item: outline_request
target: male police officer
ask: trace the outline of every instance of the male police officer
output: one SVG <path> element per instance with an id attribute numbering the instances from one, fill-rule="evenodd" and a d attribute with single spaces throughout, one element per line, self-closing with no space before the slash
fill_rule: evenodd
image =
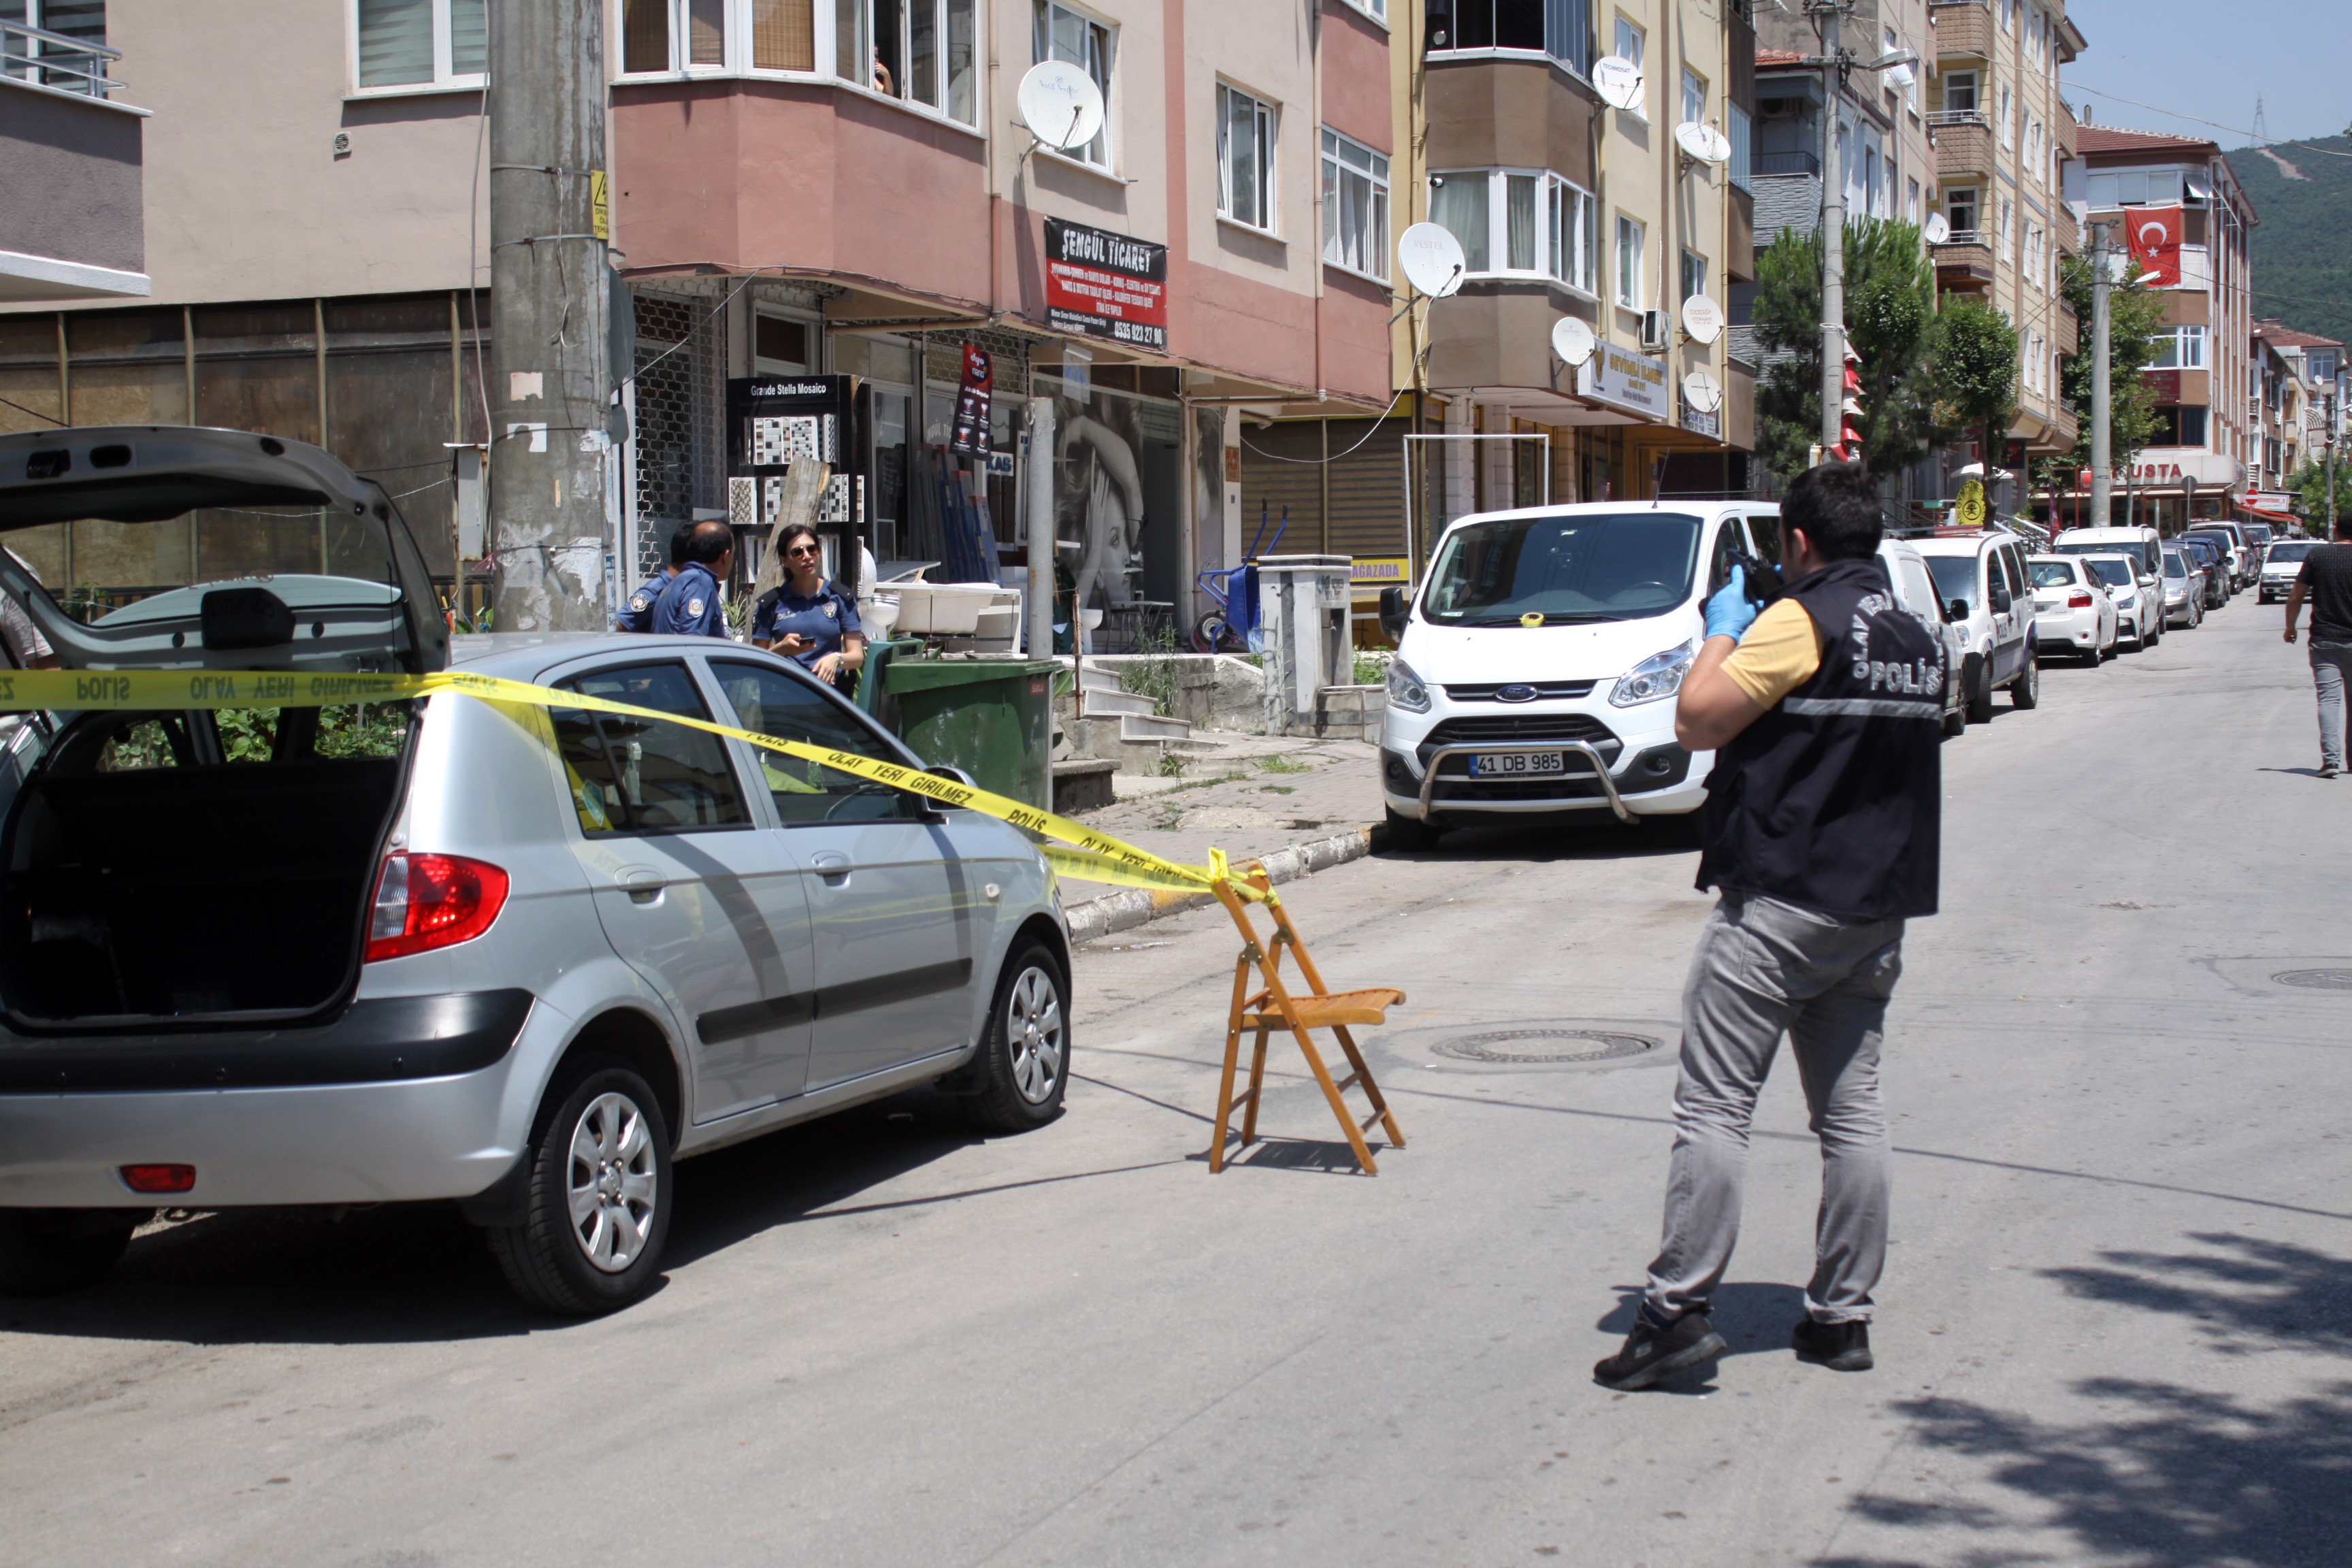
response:
<path id="1" fill-rule="evenodd" d="M 643 584 L 615 617 L 615 629 L 624 632 L 643 634 L 650 631 L 653 606 L 668 582 L 675 577 L 686 563 L 688 545 L 697 524 L 688 521 L 679 523 L 674 530 L 669 543 L 668 562 L 661 576 Z"/>
<path id="2" fill-rule="evenodd" d="M 719 586 L 732 566 L 733 533 L 728 523 L 713 520 L 695 524 L 688 542 L 687 562 L 658 595 L 652 608 L 650 630 L 656 635 L 697 635 L 725 637 L 728 633 Z"/>
<path id="3" fill-rule="evenodd" d="M 1750 1118 L 1782 1033 L 1788 1033 L 1824 1160 L 1815 1270 L 1793 1341 L 1800 1355 L 1847 1372 L 1872 1366 L 1867 1327 L 1885 1254 L 1889 1188 L 1888 1142 L 1877 1077 L 1885 1014 L 1898 974 L 1905 920 L 1936 911 L 1940 826 L 1939 742 L 1946 668 L 1941 637 L 1895 601 L 1874 555 L 1881 535 L 1877 496 L 1858 464 L 1817 467 L 1794 483 L 1780 510 L 1780 548 L 1788 591 L 1759 616 L 1748 600 L 1743 572 L 1706 604 L 1706 637 L 1677 699 L 1676 738 L 1688 750 L 1715 749 L 1697 887 L 1721 890 L 1685 981 L 1683 1047 L 1663 1238 L 1634 1325 L 1621 1352 L 1594 1367 L 1604 1386 L 1633 1390 L 1723 1352 L 1707 1310 L 1736 1245 Z"/>

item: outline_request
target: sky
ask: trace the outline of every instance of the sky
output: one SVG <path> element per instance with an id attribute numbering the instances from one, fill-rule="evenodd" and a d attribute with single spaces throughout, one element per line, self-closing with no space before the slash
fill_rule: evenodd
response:
<path id="1" fill-rule="evenodd" d="M 2064 94 L 2079 111 L 2087 107 L 2096 122 L 2126 128 L 2211 138 L 2226 149 L 2246 145 L 2251 138 L 2179 118 L 2181 112 L 2243 132 L 2252 129 L 2258 95 L 2270 138 L 2279 140 L 2340 134 L 2352 121 L 2352 7 L 2344 0 L 2066 0 L 2066 12 L 2088 42 L 2074 64 L 2061 68 Z M 2105 93 L 2179 112 L 2167 114 L 2095 94 Z"/>

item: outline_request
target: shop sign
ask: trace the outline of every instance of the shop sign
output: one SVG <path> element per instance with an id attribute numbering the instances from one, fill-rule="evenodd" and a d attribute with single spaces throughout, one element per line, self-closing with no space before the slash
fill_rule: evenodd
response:
<path id="1" fill-rule="evenodd" d="M 1408 584 L 1411 580 L 1410 560 L 1401 557 L 1385 557 L 1376 558 L 1356 557 L 1351 562 L 1350 583 L 1383 585 Z"/>
<path id="2" fill-rule="evenodd" d="M 1580 396 L 1663 422 L 1669 416 L 1667 367 L 1664 361 L 1602 342 L 1590 359 L 1578 368 L 1576 388 Z"/>
<path id="3" fill-rule="evenodd" d="M 2178 405 L 2181 399 L 2181 374 L 2178 369 L 2143 370 L 2141 374 L 2145 383 L 2151 390 L 2158 405 Z"/>
<path id="4" fill-rule="evenodd" d="M 1167 353 L 1166 247 L 1055 218 L 1045 219 L 1047 326 L 1054 331 L 1108 340 L 1158 353 Z"/>
<path id="5" fill-rule="evenodd" d="M 1711 438 L 1721 439 L 1721 412 L 1708 413 L 1699 412 L 1685 397 L 1680 401 L 1680 423 L 1684 428 Z"/>
<path id="6" fill-rule="evenodd" d="M 968 342 L 962 345 L 961 384 L 950 445 L 951 452 L 966 456 L 985 454 L 990 448 L 992 363 L 990 354 Z"/>

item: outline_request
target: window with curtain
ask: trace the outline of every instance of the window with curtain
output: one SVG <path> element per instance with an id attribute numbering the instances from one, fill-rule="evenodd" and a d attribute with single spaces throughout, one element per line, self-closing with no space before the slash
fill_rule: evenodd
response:
<path id="1" fill-rule="evenodd" d="M 1091 142 L 1065 154 L 1099 167 L 1110 167 L 1109 134 L 1116 119 L 1116 106 L 1112 95 L 1112 73 L 1116 38 L 1112 28 L 1055 0 L 1036 0 L 1034 31 L 1035 60 L 1060 59 L 1085 68 L 1101 91 L 1105 105 L 1105 129 Z"/>
<path id="2" fill-rule="evenodd" d="M 1588 294 L 1593 292 L 1593 199 L 1590 194 L 1555 175 L 1547 178 L 1548 234 L 1549 250 L 1546 269 L 1551 277 Z"/>
<path id="3" fill-rule="evenodd" d="M 1328 263 L 1385 281 L 1388 276 L 1390 187 L 1388 158 L 1327 127 L 1322 132 L 1322 174 L 1324 213 L 1324 258 Z"/>
<path id="4" fill-rule="evenodd" d="M 1465 271 L 1474 274 L 1491 270 L 1488 189 L 1490 182 L 1486 171 L 1438 173 L 1431 177 L 1430 220 L 1449 230 L 1462 246 L 1465 258 Z"/>
<path id="5" fill-rule="evenodd" d="M 751 26 L 753 68 L 761 69 L 811 71 L 815 69 L 814 0 L 751 0 Z"/>
<path id="6" fill-rule="evenodd" d="M 1430 188 L 1432 220 L 1449 229 L 1463 243 L 1467 274 L 1517 274 L 1550 278 L 1590 294 L 1593 287 L 1593 207 L 1591 195 L 1556 174 L 1543 170 L 1454 170 L 1432 176 Z"/>
<path id="7" fill-rule="evenodd" d="M 1275 227 L 1275 145 L 1277 120 L 1276 108 L 1239 89 L 1221 84 L 1216 88 L 1219 182 L 1219 214 L 1231 220 L 1270 232 Z"/>
<path id="8" fill-rule="evenodd" d="M 352 14 L 356 62 L 355 86 L 362 90 L 390 88 L 473 87 L 481 85 L 487 71 L 487 34 L 485 0 L 353 0 Z"/>
<path id="9" fill-rule="evenodd" d="M 1644 226 L 1638 220 L 1622 213 L 1616 216 L 1615 249 L 1615 302 L 1623 308 L 1638 310 L 1644 309 L 1643 268 Z"/>

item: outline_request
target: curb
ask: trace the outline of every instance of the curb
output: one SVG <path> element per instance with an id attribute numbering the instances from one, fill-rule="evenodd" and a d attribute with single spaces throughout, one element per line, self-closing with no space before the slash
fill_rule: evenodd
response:
<path id="1" fill-rule="evenodd" d="M 1183 892 L 1127 889 L 1066 906 L 1065 914 L 1070 941 L 1075 944 L 1139 926 L 1158 918 L 1215 902 L 1214 895 L 1207 891 Z M 1263 866 L 1270 882 L 1277 886 L 1364 857 L 1369 853 L 1371 828 L 1369 825 L 1332 836 L 1291 846 L 1261 857 L 1235 862 L 1236 870 Z"/>

